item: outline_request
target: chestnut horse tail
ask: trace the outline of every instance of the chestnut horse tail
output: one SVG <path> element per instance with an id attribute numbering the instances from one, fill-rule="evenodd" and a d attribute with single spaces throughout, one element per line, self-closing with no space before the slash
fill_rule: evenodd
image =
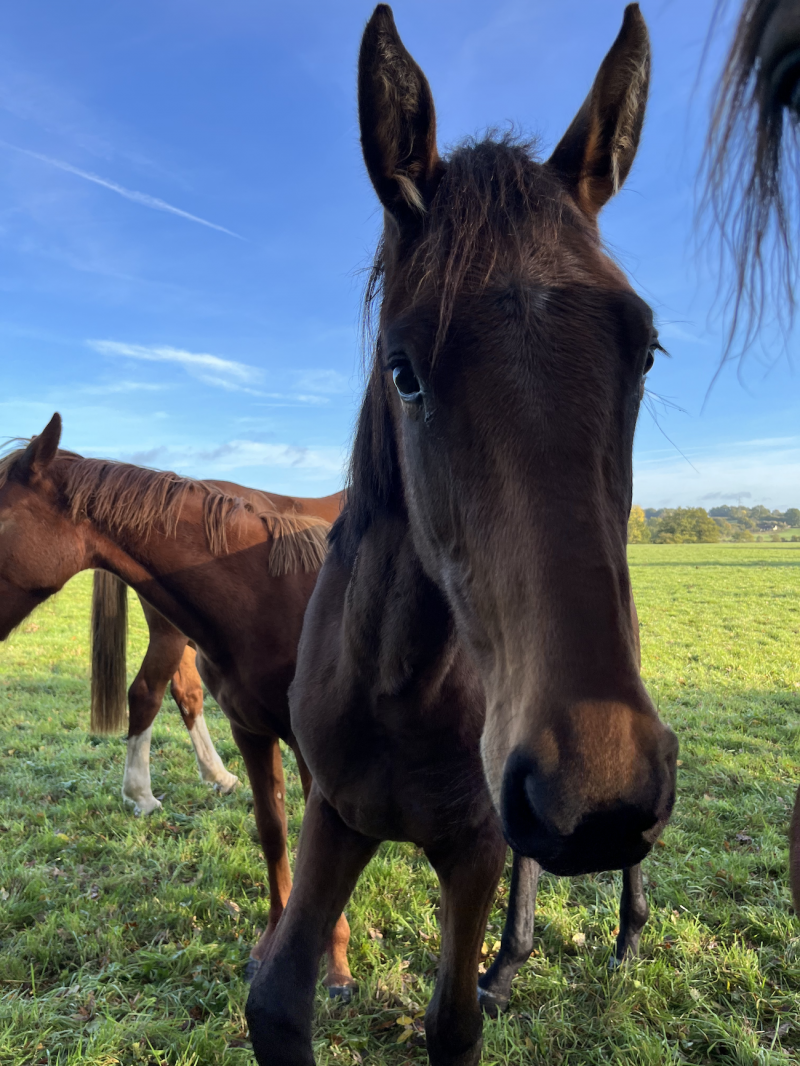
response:
<path id="1" fill-rule="evenodd" d="M 127 639 L 127 585 L 113 574 L 102 570 L 94 570 L 91 622 L 91 714 L 90 729 L 92 733 L 107 734 L 119 732 L 127 723 L 126 647 Z"/>
<path id="2" fill-rule="evenodd" d="M 800 916 L 800 788 L 798 788 L 795 800 L 794 808 L 790 831 L 790 880 L 794 907 L 796 915 Z"/>

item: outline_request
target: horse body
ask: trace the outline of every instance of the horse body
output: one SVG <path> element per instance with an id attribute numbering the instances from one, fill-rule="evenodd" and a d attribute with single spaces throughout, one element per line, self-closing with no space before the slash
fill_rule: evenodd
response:
<path id="1" fill-rule="evenodd" d="M 647 853 L 672 809 L 677 743 L 658 716 L 639 678 L 625 546 L 633 433 L 644 381 L 657 342 L 649 312 L 602 250 L 594 217 L 630 170 L 641 126 L 649 65 L 647 30 L 634 4 L 584 106 L 546 165 L 509 140 L 470 145 L 438 158 L 431 88 L 399 39 L 389 7 L 379 4 L 364 33 L 359 63 L 359 106 L 364 160 L 385 211 L 384 237 L 369 289 L 382 297 L 377 345 L 355 438 L 346 508 L 331 532 L 332 546 L 306 614 L 290 701 L 293 730 L 314 779 L 304 818 L 292 895 L 251 990 L 246 1015 L 261 1066 L 309 1066 L 314 976 L 329 931 L 380 839 L 408 839 L 423 847 L 441 882 L 442 948 L 436 991 L 425 1018 L 428 1053 L 434 1066 L 473 1066 L 480 1054 L 481 1019 L 476 992 L 478 952 L 508 839 L 518 854 L 561 874 L 635 865 Z"/>
<path id="2" fill-rule="evenodd" d="M 231 722 L 233 736 L 244 758 L 253 792 L 256 823 L 269 872 L 270 920 L 252 958 L 260 959 L 288 898 L 291 882 L 286 846 L 285 786 L 278 738 L 294 749 L 306 793 L 312 783 L 290 728 L 287 698 L 304 613 L 326 545 L 328 525 L 340 503 L 340 495 L 315 502 L 254 492 L 249 500 L 229 495 L 216 487 L 155 471 L 58 452 L 61 421 L 57 414 L 25 450 L 7 456 L 0 465 L 0 640 L 32 610 L 82 569 L 106 569 L 132 588 L 180 634 L 169 666 L 177 670 L 187 637 L 197 645 L 197 670 Z M 346 993 L 352 983 L 346 958 L 348 928 L 343 916 L 330 943 L 329 987 Z M 149 739 L 147 727 L 132 745 L 140 778 Z M 144 794 L 143 780 L 133 783 Z"/>

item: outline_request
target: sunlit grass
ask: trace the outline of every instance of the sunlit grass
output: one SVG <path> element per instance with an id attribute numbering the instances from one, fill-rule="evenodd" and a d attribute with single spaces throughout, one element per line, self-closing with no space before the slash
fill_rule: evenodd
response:
<path id="1" fill-rule="evenodd" d="M 641 960 L 618 973 L 607 969 L 618 913 L 618 875 L 542 880 L 535 954 L 518 977 L 508 1016 L 485 1024 L 484 1064 L 783 1064 L 800 1062 L 800 921 L 791 913 L 787 884 L 786 826 L 800 773 L 800 549 L 790 546 L 641 546 L 629 549 L 642 629 L 644 671 L 651 693 L 681 739 L 679 802 L 671 825 L 645 867 L 652 913 L 643 937 Z M 201 1066 L 252 1062 L 242 1013 L 247 991 L 241 975 L 250 945 L 266 921 L 265 877 L 247 788 L 220 798 L 199 782 L 187 735 L 172 703 L 156 721 L 153 738 L 153 786 L 165 809 L 146 819 L 134 819 L 119 797 L 125 746 L 121 739 L 88 736 L 88 609 L 91 576 L 83 574 L 32 616 L 0 650 L 0 1063 Z M 417 1020 L 431 992 L 439 949 L 436 878 L 411 846 L 388 844 L 365 872 L 350 907 L 352 963 L 361 990 L 345 1008 L 318 996 L 315 1045 L 318 1063 L 394 1066 L 425 1061 Z M 223 715 L 208 700 L 209 727 L 230 770 L 246 776 Z M 485 939 L 490 954 L 501 933 L 507 888 L 503 884 Z M 137 608 L 132 623 L 129 666 L 137 667 L 147 637 Z M 293 842 L 302 812 L 299 784 L 293 775 L 289 791 Z"/>

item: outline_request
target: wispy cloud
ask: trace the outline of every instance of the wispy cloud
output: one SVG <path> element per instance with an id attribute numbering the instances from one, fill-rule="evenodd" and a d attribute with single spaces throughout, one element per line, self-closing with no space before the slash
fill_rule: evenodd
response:
<path id="1" fill-rule="evenodd" d="M 634 500 L 644 506 L 706 505 L 712 501 L 735 502 L 740 499 L 782 508 L 800 505 L 800 437 L 776 437 L 727 442 L 689 450 L 692 467 L 667 449 L 635 453 L 634 465 Z"/>
<path id="2" fill-rule="evenodd" d="M 231 236 L 240 240 L 247 240 L 239 234 L 225 227 L 185 211 L 167 202 L 148 194 L 129 189 L 116 183 L 62 161 L 4 141 L 0 141 L 1 146 L 17 152 L 112 191 L 126 199 L 151 209 L 169 213 Z"/>
<path id="3" fill-rule="evenodd" d="M 346 456 L 343 450 L 333 447 L 304 447 L 281 443 L 268 443 L 245 440 L 233 440 L 210 449 L 172 447 L 164 446 L 124 454 L 120 457 L 133 463 L 201 472 L 202 477 L 238 469 L 285 469 L 318 476 L 343 475 Z"/>
<path id="4" fill-rule="evenodd" d="M 168 346 L 145 346 L 107 340 L 88 340 L 88 345 L 100 354 L 115 357 L 124 357 L 152 362 L 173 363 L 182 366 L 190 375 L 207 384 L 232 391 L 243 391 L 258 395 L 265 395 L 251 386 L 261 381 L 263 375 L 261 370 L 252 366 L 206 353 L 196 353 Z"/>
<path id="5" fill-rule="evenodd" d="M 344 374 L 332 369 L 310 369 L 297 372 L 297 383 L 299 388 L 310 392 L 339 394 L 351 391 L 348 379 Z"/>
<path id="6" fill-rule="evenodd" d="M 80 386 L 77 391 L 91 395 L 101 395 L 127 393 L 136 391 L 153 392 L 163 391 L 169 387 L 165 384 L 161 384 L 123 380 L 118 382 Z"/>
<path id="7" fill-rule="evenodd" d="M 263 382 L 264 373 L 260 368 L 207 353 L 197 353 L 168 346 L 138 345 L 115 341 L 93 339 L 86 342 L 92 349 L 105 356 L 137 359 L 151 362 L 172 363 L 179 365 L 194 378 L 210 386 L 228 391 L 244 392 L 259 398 L 259 406 L 272 407 L 322 406 L 330 402 L 329 396 L 319 393 L 341 391 L 339 380 L 345 377 L 332 371 L 310 372 L 301 376 L 301 386 L 318 391 L 297 393 L 269 392 L 253 387 Z M 164 386 L 128 383 L 127 388 L 159 388 Z M 121 382 L 116 388 L 109 387 L 104 391 L 127 391 Z"/>

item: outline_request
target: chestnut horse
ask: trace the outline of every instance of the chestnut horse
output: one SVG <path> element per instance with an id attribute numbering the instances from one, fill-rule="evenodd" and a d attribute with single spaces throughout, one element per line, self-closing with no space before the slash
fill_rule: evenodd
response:
<path id="1" fill-rule="evenodd" d="M 306 614 L 290 698 L 292 731 L 314 779 L 305 810 L 292 893 L 250 991 L 246 1015 L 260 1066 L 310 1066 L 314 985 L 321 953 L 360 873 L 383 839 L 408 840 L 423 848 L 440 880 L 442 945 L 435 993 L 426 1013 L 427 1052 L 434 1066 L 474 1066 L 480 1057 L 482 1021 L 476 989 L 479 946 L 508 844 L 556 875 L 634 866 L 647 854 L 673 810 L 677 738 L 662 722 L 639 677 L 626 552 L 634 430 L 645 379 L 658 344 L 650 310 L 602 248 L 596 215 L 623 183 L 633 162 L 643 121 L 649 76 L 649 40 L 639 9 L 633 4 L 582 108 L 546 164 L 511 138 L 470 143 L 438 156 L 431 88 L 399 38 L 389 6 L 378 5 L 363 34 L 358 77 L 361 141 L 367 169 L 385 213 L 385 227 L 366 299 L 380 303 L 377 342 L 355 437 L 347 499 Z"/>
<path id="2" fill-rule="evenodd" d="M 313 501 L 245 490 L 245 498 L 210 484 L 159 471 L 58 451 L 62 421 L 56 413 L 39 437 L 0 460 L 0 640 L 4 639 L 29 613 L 79 571 L 90 568 L 107 570 L 129 585 L 198 647 L 197 665 L 205 683 L 229 719 L 251 781 L 257 827 L 269 874 L 270 914 L 266 931 L 251 953 L 254 968 L 263 955 L 290 893 L 291 877 L 286 848 L 285 789 L 279 738 L 294 750 L 306 795 L 312 782 L 289 725 L 287 690 L 292 678 L 303 615 L 327 547 L 326 535 L 341 506 L 341 494 Z M 349 930 L 343 915 L 330 936 L 327 984 L 331 992 L 348 997 L 353 983 L 346 957 Z M 116 609 L 104 611 L 111 625 Z"/>
<path id="3" fill-rule="evenodd" d="M 149 758 L 152 727 L 168 686 L 192 741 L 200 778 L 224 794 L 234 789 L 239 779 L 226 769 L 213 744 L 203 714 L 203 687 L 196 663 L 196 651 L 182 633 L 140 597 L 141 604 L 149 632 L 148 646 L 142 664 L 127 693 L 127 749 L 122 788 L 123 801 L 133 806 L 135 815 L 149 814 L 163 806 L 152 793 Z M 92 627 L 91 732 L 115 733 L 126 723 L 126 674 L 127 586 L 108 571 L 96 570 L 93 581 Z"/>
<path id="4" fill-rule="evenodd" d="M 772 308 L 776 320 L 790 327 L 794 316 L 798 266 L 797 224 L 800 205 L 800 170 L 797 139 L 800 120 L 800 0 L 745 0 L 724 72 L 708 140 L 708 201 L 723 235 L 722 251 L 733 250 L 734 261 L 733 309 L 729 348 L 740 325 L 743 351 L 755 342 L 765 309 Z M 798 787 L 790 829 L 790 879 L 795 912 L 800 915 L 800 791 Z"/>
<path id="5" fill-rule="evenodd" d="M 201 779 L 224 793 L 232 790 L 239 780 L 226 770 L 214 747 L 203 716 L 203 691 L 195 660 L 195 652 L 187 637 L 139 596 L 149 631 L 149 644 L 144 660 L 128 692 L 128 744 L 122 790 L 123 800 L 133 805 L 135 814 L 149 814 L 162 805 L 152 792 L 149 767 L 151 728 L 169 685 L 191 738 Z M 94 576 L 92 631 L 91 730 L 98 733 L 114 733 L 125 725 L 127 587 L 107 571 L 97 571 Z M 273 507 L 269 494 L 226 481 L 206 480 L 201 483 L 212 493 L 221 493 L 245 501 L 256 510 Z M 339 512 L 324 501 L 313 501 L 321 506 L 325 515 L 332 517 Z"/>

